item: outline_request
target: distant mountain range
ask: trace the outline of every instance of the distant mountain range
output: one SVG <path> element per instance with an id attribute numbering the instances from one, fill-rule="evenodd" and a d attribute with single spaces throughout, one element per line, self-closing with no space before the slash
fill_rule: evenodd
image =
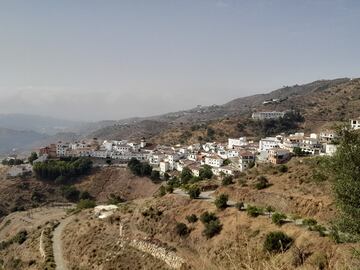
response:
<path id="1" fill-rule="evenodd" d="M 175 130 L 194 123 L 198 124 L 225 119 L 233 119 L 238 117 L 249 118 L 252 112 L 266 110 L 282 110 L 295 109 L 301 111 L 307 121 L 306 125 L 311 128 L 312 123 L 331 121 L 341 121 L 349 117 L 360 115 L 360 79 L 341 78 L 332 80 L 321 80 L 302 85 L 286 86 L 266 94 L 259 94 L 235 99 L 223 105 L 201 106 L 191 109 L 149 117 L 137 117 L 119 120 L 110 120 L 94 122 L 85 122 L 73 121 L 41 116 L 18 114 L 0 114 L 0 154 L 10 152 L 14 149 L 25 150 L 59 140 L 70 141 L 82 138 L 118 139 L 131 138 L 136 139 L 142 137 L 153 138 L 167 130 Z M 279 99 L 283 102 L 263 105 L 264 100 Z"/>

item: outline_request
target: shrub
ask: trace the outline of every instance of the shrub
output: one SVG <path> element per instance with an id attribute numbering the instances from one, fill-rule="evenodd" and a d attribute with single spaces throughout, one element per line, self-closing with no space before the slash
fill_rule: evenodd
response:
<path id="1" fill-rule="evenodd" d="M 227 203 L 228 199 L 228 195 L 226 194 L 222 194 L 218 196 L 215 200 L 215 204 L 218 209 L 223 210 L 228 207 Z"/>
<path id="2" fill-rule="evenodd" d="M 251 217 L 258 217 L 259 215 L 263 213 L 262 209 L 255 206 L 251 206 L 249 205 L 246 210 L 248 215 Z"/>
<path id="3" fill-rule="evenodd" d="M 288 250 L 293 242 L 293 239 L 284 233 L 280 231 L 275 231 L 277 232 L 271 232 L 266 235 L 266 238 L 264 242 L 264 249 L 269 252 L 275 252 L 273 253 L 282 252 Z"/>
<path id="4" fill-rule="evenodd" d="M 88 199 L 83 199 L 79 201 L 77 205 L 77 209 L 83 209 L 94 208 L 96 205 L 95 201 Z"/>
<path id="5" fill-rule="evenodd" d="M 165 188 L 167 193 L 173 193 L 174 189 L 173 186 L 169 185 L 165 185 L 167 186 Z"/>
<path id="6" fill-rule="evenodd" d="M 275 208 L 271 206 L 267 206 L 265 209 L 265 211 L 270 213 L 275 211 Z"/>
<path id="7" fill-rule="evenodd" d="M 62 187 L 62 195 L 68 200 L 73 202 L 77 202 L 79 199 L 80 191 L 78 190 L 73 186 L 66 186 Z"/>
<path id="8" fill-rule="evenodd" d="M 205 229 L 203 230 L 203 234 L 205 235 L 207 239 L 211 238 L 216 235 L 220 233 L 222 229 L 222 225 L 219 220 L 213 220 L 208 223 L 205 224 Z"/>
<path id="9" fill-rule="evenodd" d="M 199 177 L 201 180 L 204 179 L 211 179 L 213 175 L 213 173 L 211 167 L 209 165 L 205 165 L 200 169 L 199 173 Z"/>
<path id="10" fill-rule="evenodd" d="M 304 219 L 303 221 L 303 225 L 308 226 L 313 226 L 317 224 L 317 221 L 314 219 L 310 218 L 308 219 Z"/>
<path id="11" fill-rule="evenodd" d="M 184 237 L 188 235 L 190 231 L 187 226 L 186 224 L 182 223 L 177 223 L 176 226 L 176 231 L 177 235 L 181 236 L 179 237 Z"/>
<path id="12" fill-rule="evenodd" d="M 192 172 L 188 167 L 184 167 L 180 175 L 181 182 L 184 184 L 187 184 L 193 176 Z"/>
<path id="13" fill-rule="evenodd" d="M 316 225 L 315 225 L 309 228 L 309 230 L 313 231 L 317 231 L 321 237 L 323 237 L 327 234 L 325 234 L 326 228 L 323 226 L 318 224 Z"/>
<path id="14" fill-rule="evenodd" d="M 194 214 L 186 216 L 186 220 L 190 223 L 196 223 L 198 219 L 198 217 Z"/>
<path id="15" fill-rule="evenodd" d="M 283 165 L 278 166 L 278 171 L 282 173 L 286 173 L 288 171 L 288 167 L 286 165 L 282 164 Z"/>
<path id="16" fill-rule="evenodd" d="M 150 177 L 152 181 L 156 181 L 160 180 L 160 172 L 155 170 L 152 170 Z"/>
<path id="17" fill-rule="evenodd" d="M 259 176 L 257 180 L 257 183 L 255 184 L 255 188 L 259 190 L 263 189 L 269 186 L 269 183 L 266 177 L 264 176 Z"/>
<path id="18" fill-rule="evenodd" d="M 216 213 L 209 212 L 207 211 L 202 214 L 201 213 L 200 219 L 203 224 L 206 224 L 210 222 L 211 221 L 219 220 L 218 219 L 218 217 L 214 214 Z"/>
<path id="19" fill-rule="evenodd" d="M 190 186 L 190 187 L 188 191 L 189 196 L 191 199 L 195 199 L 198 198 L 201 192 L 199 187 L 195 185 L 194 185 Z"/>
<path id="20" fill-rule="evenodd" d="M 83 191 L 82 193 L 81 191 L 79 198 L 83 200 L 86 199 L 92 199 L 92 197 L 88 191 Z"/>
<path id="21" fill-rule="evenodd" d="M 165 186 L 160 186 L 159 191 L 159 196 L 161 196 L 161 197 L 165 195 L 166 195 L 166 190 Z"/>
<path id="22" fill-rule="evenodd" d="M 22 230 L 20 231 L 12 238 L 12 242 L 15 243 L 17 243 L 21 245 L 22 243 L 26 241 L 27 237 L 27 232 L 26 230 Z"/>
<path id="23" fill-rule="evenodd" d="M 114 205 L 124 202 L 125 200 L 120 197 L 120 196 L 113 193 L 110 193 L 108 197 L 107 205 L 108 204 L 114 204 Z"/>
<path id="24" fill-rule="evenodd" d="M 229 185 L 233 183 L 233 177 L 231 176 L 225 176 L 222 180 L 222 185 L 225 186 Z"/>
<path id="25" fill-rule="evenodd" d="M 281 213 L 274 213 L 272 216 L 272 222 L 277 225 L 280 226 L 284 223 L 284 219 L 286 219 L 286 215 Z"/>
<path id="26" fill-rule="evenodd" d="M 235 205 L 236 208 L 240 211 L 242 211 L 244 207 L 244 203 L 242 202 L 237 202 Z"/>

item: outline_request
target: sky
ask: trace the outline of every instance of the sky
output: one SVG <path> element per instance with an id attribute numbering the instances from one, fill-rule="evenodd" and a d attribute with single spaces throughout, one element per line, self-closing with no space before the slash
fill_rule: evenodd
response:
<path id="1" fill-rule="evenodd" d="M 340 77 L 360 77 L 360 1 L 332 0 L 178 0 L 33 0 L 0 0 L 0 113 L 22 113 L 44 115 L 68 119 L 94 121 L 106 119 L 119 119 L 136 116 L 146 116 L 192 108 L 197 105 L 224 104 L 232 99 L 259 93 L 265 93 L 283 86 L 305 83 L 320 79 L 332 79 Z"/>

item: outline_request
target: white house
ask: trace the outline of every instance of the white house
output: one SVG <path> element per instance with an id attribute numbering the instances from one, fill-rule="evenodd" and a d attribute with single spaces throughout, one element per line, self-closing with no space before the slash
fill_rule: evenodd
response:
<path id="1" fill-rule="evenodd" d="M 212 155 L 205 157 L 205 164 L 210 166 L 213 167 L 221 167 L 223 163 L 223 159 L 220 156 L 216 155 Z"/>
<path id="2" fill-rule="evenodd" d="M 233 149 L 234 146 L 243 146 L 247 144 L 247 140 L 246 137 L 242 137 L 238 138 L 229 138 L 228 141 L 228 149 Z"/>
<path id="3" fill-rule="evenodd" d="M 325 155 L 331 156 L 334 155 L 337 149 L 337 145 L 331 144 L 325 144 Z"/>
<path id="4" fill-rule="evenodd" d="M 350 122 L 351 128 L 356 130 L 359 129 L 360 129 L 360 117 L 359 117 L 355 119 L 351 119 Z"/>
<path id="5" fill-rule="evenodd" d="M 276 136 L 278 137 L 267 137 L 259 141 L 259 152 L 264 151 L 266 151 L 272 148 L 274 148 L 279 147 L 282 141 L 282 137 L 280 136 Z"/>
<path id="6" fill-rule="evenodd" d="M 334 140 L 334 139 L 338 137 L 337 136 L 336 132 L 333 130 L 322 130 L 319 135 L 319 137 L 320 141 L 325 142 L 330 142 Z"/>
<path id="7" fill-rule="evenodd" d="M 170 166 L 169 162 L 163 161 L 159 163 L 160 172 L 164 173 L 168 171 L 169 171 L 170 167 Z"/>
<path id="8" fill-rule="evenodd" d="M 213 174 L 217 176 L 221 175 L 221 173 L 224 173 L 225 175 L 229 175 L 233 176 L 234 175 L 238 172 L 239 172 L 239 168 L 231 164 L 230 165 L 224 166 L 217 168 L 212 168 L 212 170 Z"/>

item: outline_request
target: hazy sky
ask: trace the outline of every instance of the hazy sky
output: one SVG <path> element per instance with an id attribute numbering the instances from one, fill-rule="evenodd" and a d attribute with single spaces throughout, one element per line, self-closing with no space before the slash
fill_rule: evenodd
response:
<path id="1" fill-rule="evenodd" d="M 222 104 L 234 98 L 268 91 L 287 85 L 340 77 L 360 77 L 360 1 L 274 0 L 202 0 L 131 0 L 127 1 L 95 0 L 32 0 L 0 0 L 0 113 L 20 112 L 86 120 L 115 119 L 156 114 L 190 108 L 196 105 Z"/>

